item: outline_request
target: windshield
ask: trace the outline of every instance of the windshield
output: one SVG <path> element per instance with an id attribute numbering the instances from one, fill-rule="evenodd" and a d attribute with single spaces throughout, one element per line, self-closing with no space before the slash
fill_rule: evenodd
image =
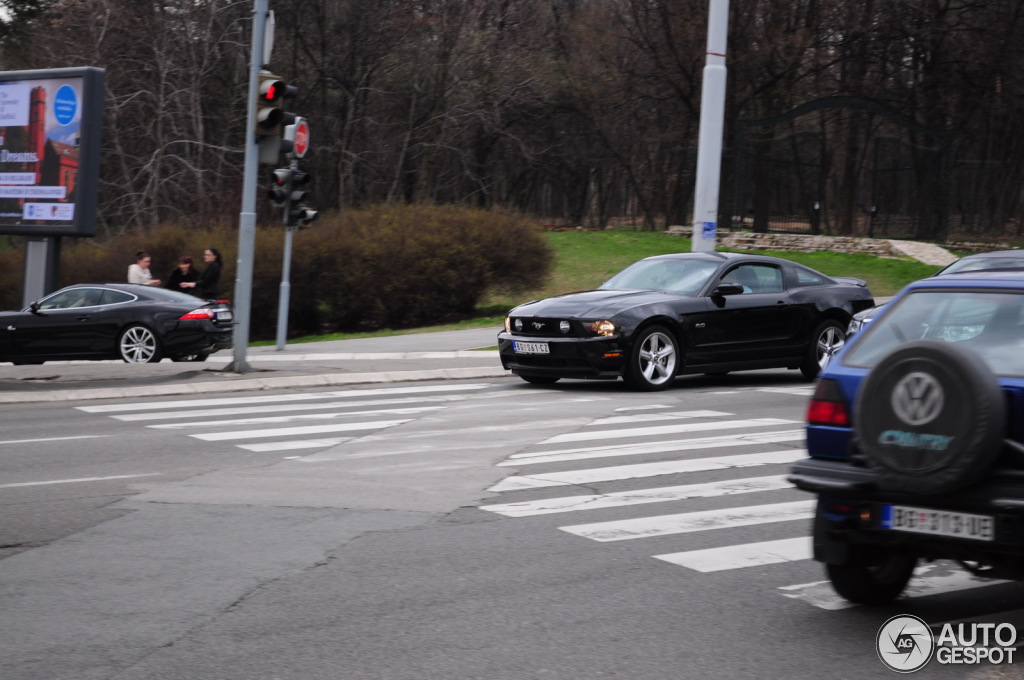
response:
<path id="1" fill-rule="evenodd" d="M 1019 257 L 1004 256 L 994 257 L 967 257 L 950 264 L 938 273 L 944 274 L 1000 269 L 1019 269 L 1024 268 L 1024 251 Z"/>
<path id="2" fill-rule="evenodd" d="M 662 290 L 693 294 L 697 292 L 717 269 L 719 262 L 697 259 L 663 258 L 642 260 L 628 267 L 601 285 L 599 289 L 614 290 Z"/>
<path id="3" fill-rule="evenodd" d="M 912 340 L 927 338 L 959 343 L 979 354 L 997 375 L 1024 376 L 1024 295 L 1016 291 L 970 291 L 934 290 L 913 292 L 900 300 L 884 316 L 873 322 L 861 340 L 852 347 L 842 361 L 846 365 L 871 368 L 899 345 Z"/>

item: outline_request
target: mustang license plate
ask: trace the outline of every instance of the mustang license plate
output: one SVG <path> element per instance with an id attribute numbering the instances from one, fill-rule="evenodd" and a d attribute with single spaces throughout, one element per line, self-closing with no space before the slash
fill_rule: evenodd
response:
<path id="1" fill-rule="evenodd" d="M 884 505 L 882 509 L 881 527 L 885 529 L 925 534 L 989 541 L 994 540 L 994 518 L 989 516 L 904 506 Z"/>
<path id="2" fill-rule="evenodd" d="M 513 347 L 515 352 L 525 354 L 550 354 L 549 344 L 545 342 L 527 342 L 513 341 Z"/>

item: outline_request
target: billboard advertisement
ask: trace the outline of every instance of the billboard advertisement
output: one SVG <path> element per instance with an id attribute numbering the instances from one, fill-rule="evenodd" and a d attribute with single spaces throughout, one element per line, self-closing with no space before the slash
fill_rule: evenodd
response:
<path id="1" fill-rule="evenodd" d="M 59 236 L 95 236 L 96 209 L 102 122 L 104 71 L 95 67 L 0 72 L 0 235 Z"/>

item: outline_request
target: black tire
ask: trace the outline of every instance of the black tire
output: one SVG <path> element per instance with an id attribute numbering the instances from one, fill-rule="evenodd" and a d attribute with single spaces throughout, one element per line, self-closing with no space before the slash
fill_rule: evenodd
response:
<path id="1" fill-rule="evenodd" d="M 206 353 L 196 353 L 196 354 L 176 356 L 177 357 L 172 357 L 172 361 L 177 362 L 205 362 L 210 354 Z"/>
<path id="2" fill-rule="evenodd" d="M 642 391 L 653 391 L 665 389 L 672 385 L 679 370 L 681 359 L 680 346 L 672 332 L 662 326 L 652 325 L 638 331 L 633 343 L 629 360 L 624 373 L 624 379 L 632 388 Z"/>
<path id="3" fill-rule="evenodd" d="M 119 335 L 117 341 L 118 356 L 126 363 L 155 363 L 160 361 L 163 356 L 159 339 L 152 330 L 142 324 L 132 324 L 125 328 Z"/>
<path id="4" fill-rule="evenodd" d="M 519 374 L 519 377 L 523 380 L 531 384 L 544 385 L 555 384 L 561 378 L 552 376 L 528 375 Z"/>
<path id="5" fill-rule="evenodd" d="M 827 320 L 820 323 L 815 329 L 813 333 L 800 369 L 803 376 L 809 380 L 814 380 L 827 365 L 835 354 L 844 346 L 846 338 L 845 328 L 838 322 L 834 320 Z"/>
<path id="6" fill-rule="evenodd" d="M 938 494 L 962 488 L 984 477 L 1001 451 L 1006 425 L 1006 407 L 997 379 L 978 355 L 956 344 L 937 340 L 918 340 L 901 345 L 878 363 L 863 381 L 856 403 L 855 435 L 865 456 L 877 474 L 881 489 L 919 494 Z"/>
<path id="7" fill-rule="evenodd" d="M 912 576 L 917 560 L 916 556 L 880 546 L 854 545 L 850 547 L 849 559 L 843 564 L 826 564 L 826 570 L 833 587 L 839 595 L 854 603 L 870 605 L 884 604 L 893 600 L 902 593 Z"/>

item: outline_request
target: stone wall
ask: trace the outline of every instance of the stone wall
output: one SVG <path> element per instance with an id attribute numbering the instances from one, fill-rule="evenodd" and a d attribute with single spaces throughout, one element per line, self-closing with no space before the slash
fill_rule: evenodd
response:
<path id="1" fill-rule="evenodd" d="M 895 249 L 887 239 L 860 238 L 856 237 L 775 233 L 761 233 L 738 231 L 720 230 L 715 241 L 722 248 L 738 250 L 761 250 L 811 252 L 825 250 L 848 253 L 861 253 L 884 257 L 898 258 L 905 256 Z M 966 252 L 982 252 L 1000 249 L 1001 246 L 995 244 L 960 242 L 941 244 L 945 248 Z M 691 226 L 671 226 L 666 231 L 667 235 L 687 237 L 691 235 Z"/>

